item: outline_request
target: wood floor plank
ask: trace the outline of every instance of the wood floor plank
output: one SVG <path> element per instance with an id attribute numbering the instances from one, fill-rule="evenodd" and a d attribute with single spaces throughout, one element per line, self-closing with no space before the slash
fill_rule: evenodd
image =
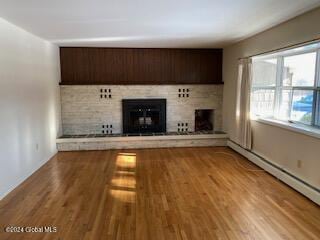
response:
<path id="1" fill-rule="evenodd" d="M 190 240 L 194 239 L 249 240 L 320 239 L 320 207 L 273 177 L 250 162 L 227 147 L 207 148 L 181 148 L 66 152 L 59 153 L 0 202 L 0 239 L 8 239 L 85 240 L 98 239 L 151 240 Z M 31 227 L 51 226 L 57 228 L 57 233 L 7 233 L 3 230 L 6 226 Z"/>

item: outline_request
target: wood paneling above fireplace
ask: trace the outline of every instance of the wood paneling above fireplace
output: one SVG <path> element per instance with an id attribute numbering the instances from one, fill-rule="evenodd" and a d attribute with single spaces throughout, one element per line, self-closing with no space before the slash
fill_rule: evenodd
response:
<path id="1" fill-rule="evenodd" d="M 222 49 L 142 49 L 138 48 L 134 49 L 126 48 L 97 48 L 75 47 L 60 47 L 61 71 L 61 84 L 66 85 L 115 84 L 222 84 Z"/>

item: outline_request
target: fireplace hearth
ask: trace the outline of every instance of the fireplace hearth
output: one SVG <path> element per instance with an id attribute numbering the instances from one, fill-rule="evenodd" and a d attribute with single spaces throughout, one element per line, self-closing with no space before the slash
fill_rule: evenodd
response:
<path id="1" fill-rule="evenodd" d="M 166 132 L 166 99 L 122 99 L 123 117 L 123 133 L 151 133 Z"/>

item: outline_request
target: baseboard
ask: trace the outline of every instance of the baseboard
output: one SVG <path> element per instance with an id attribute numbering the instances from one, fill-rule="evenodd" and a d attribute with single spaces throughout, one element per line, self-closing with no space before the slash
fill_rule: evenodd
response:
<path id="1" fill-rule="evenodd" d="M 320 206 L 320 190 L 312 186 L 290 173 L 278 166 L 252 152 L 248 151 L 232 141 L 228 140 L 226 145 L 231 148 L 245 157 L 250 161 L 257 165 L 275 177 L 288 185 L 308 198 Z"/>

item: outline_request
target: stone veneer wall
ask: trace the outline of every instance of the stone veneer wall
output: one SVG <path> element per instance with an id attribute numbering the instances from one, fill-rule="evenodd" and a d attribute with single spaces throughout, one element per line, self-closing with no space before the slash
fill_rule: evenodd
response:
<path id="1" fill-rule="evenodd" d="M 173 132 L 178 130 L 178 123 L 188 123 L 188 130 L 185 126 L 183 130 L 194 131 L 195 109 L 214 109 L 214 130 L 221 130 L 222 126 L 222 103 L 223 85 L 71 85 L 61 85 L 62 122 L 63 134 L 98 134 L 107 129 L 102 127 L 102 125 L 112 125 L 112 134 L 113 133 L 122 133 L 122 99 L 153 98 L 163 98 L 167 99 L 167 132 Z M 111 128 L 108 128 L 110 132 Z"/>

